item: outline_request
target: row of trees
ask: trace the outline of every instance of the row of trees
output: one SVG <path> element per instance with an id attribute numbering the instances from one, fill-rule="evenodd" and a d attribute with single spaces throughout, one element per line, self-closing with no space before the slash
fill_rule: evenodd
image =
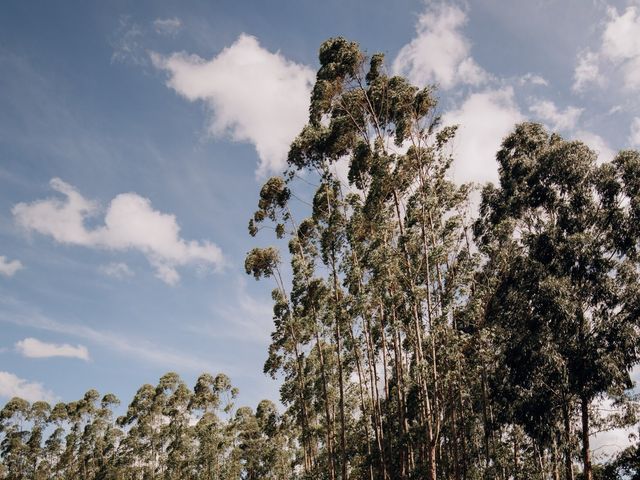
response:
<path id="1" fill-rule="evenodd" d="M 51 405 L 43 401 L 31 403 L 19 398 L 12 398 L 0 412 L 1 451 L 0 478 L 11 480 L 106 480 L 189 479 L 198 480 L 277 479 L 292 478 L 295 459 L 294 439 L 272 402 L 263 400 L 254 411 L 247 407 L 235 409 L 233 403 L 237 393 L 225 375 L 202 374 L 191 391 L 176 373 L 168 373 L 161 377 L 157 386 L 146 384 L 139 389 L 123 415 L 114 420 L 113 409 L 120 403 L 114 395 L 108 394 L 101 397 L 96 390 L 89 390 L 80 401 Z"/>
<path id="2" fill-rule="evenodd" d="M 289 249 L 283 254 L 275 247 L 255 248 L 246 256 L 246 273 L 274 280 L 274 328 L 264 371 L 280 381 L 284 414 L 279 416 L 270 402 L 231 414 L 234 392 L 225 376 L 202 376 L 192 392 L 173 373 L 163 377 L 157 387 L 142 386 L 125 414 L 113 423 L 109 409 L 116 399 L 91 392 L 81 401 L 55 407 L 13 399 L 2 412 L 2 460 L 6 478 L 146 478 L 386 480 L 423 479 L 586 479 L 638 478 L 638 447 L 632 447 L 606 466 L 592 462 L 590 440 L 593 432 L 636 422 L 630 372 L 638 362 L 640 296 L 638 244 L 640 223 L 640 153 L 621 151 L 611 163 L 598 164 L 597 155 L 580 142 L 567 141 L 536 124 L 518 124 L 497 153 L 500 185 L 483 187 L 478 215 L 471 217 L 472 186 L 453 183 L 449 177 L 456 127 L 441 125 L 432 88 L 418 89 L 402 77 L 386 75 L 382 54 L 366 58 L 356 44 L 337 37 L 321 45 L 320 67 L 312 94 L 309 121 L 291 147 L 284 176 L 269 179 L 261 189 L 258 208 L 248 226 L 252 236 L 267 228 Z"/>
<path id="3" fill-rule="evenodd" d="M 497 153 L 500 185 L 483 187 L 477 218 L 470 218 L 470 185 L 457 185 L 449 179 L 455 127 L 441 125 L 432 88 L 417 89 L 401 77 L 386 75 L 381 54 L 367 59 L 356 44 L 337 37 L 324 43 L 320 50 L 320 67 L 312 94 L 309 121 L 291 147 L 285 176 L 269 179 L 261 190 L 258 208 L 248 227 L 253 235 L 265 227 L 274 228 L 276 237 L 288 240 L 288 254 L 283 257 L 275 247 L 253 249 L 246 258 L 246 273 L 276 279 L 273 294 L 275 327 L 264 372 L 283 376 L 282 399 L 298 429 L 305 478 L 420 479 L 526 478 L 593 479 L 590 438 L 595 429 L 608 428 L 597 408 L 605 398 L 619 412 L 607 420 L 634 422 L 635 404 L 629 396 L 631 368 L 637 364 L 640 303 L 638 249 L 640 218 L 640 154 L 632 151 L 621 151 L 613 162 L 599 165 L 596 154 L 580 142 L 567 141 L 537 124 L 518 124 Z"/>

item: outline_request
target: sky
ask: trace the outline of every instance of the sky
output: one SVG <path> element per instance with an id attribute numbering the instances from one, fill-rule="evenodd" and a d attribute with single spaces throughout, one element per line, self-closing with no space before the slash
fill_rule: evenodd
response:
<path id="1" fill-rule="evenodd" d="M 6 0 L 0 7 L 0 403 L 15 395 L 31 400 L 72 401 L 91 388 L 114 393 L 126 403 L 143 383 L 155 383 L 164 372 L 177 371 L 191 386 L 201 372 L 226 372 L 240 391 L 239 404 L 256 405 L 261 398 L 278 398 L 278 383 L 262 373 L 271 327 L 270 283 L 256 281 L 244 274 L 244 257 L 251 248 L 272 242 L 270 238 L 251 238 L 246 227 L 256 205 L 261 182 L 284 169 L 288 145 L 304 125 L 321 42 L 338 34 L 359 43 L 368 54 L 384 52 L 389 72 L 405 75 L 418 86 L 437 84 L 443 123 L 460 125 L 454 148 L 453 177 L 460 182 L 497 181 L 495 151 L 517 121 L 538 121 L 568 138 L 583 140 L 607 162 L 621 149 L 640 148 L 640 1 L 561 0 L 377 1 L 167 1 L 163 0 L 62 2 Z"/>

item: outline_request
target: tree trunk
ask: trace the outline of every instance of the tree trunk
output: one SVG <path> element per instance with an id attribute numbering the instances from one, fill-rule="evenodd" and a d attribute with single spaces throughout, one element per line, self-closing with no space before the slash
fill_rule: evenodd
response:
<path id="1" fill-rule="evenodd" d="M 571 429 L 569 411 L 569 407 L 566 398 L 563 404 L 563 410 L 564 432 L 564 446 L 565 468 L 565 480 L 574 480 L 571 453 Z"/>
<path id="2" fill-rule="evenodd" d="M 583 467 L 583 476 L 584 480 L 592 480 L 592 468 L 590 455 L 589 434 L 589 405 L 590 401 L 584 395 L 581 399 L 582 434 L 582 445 Z"/>

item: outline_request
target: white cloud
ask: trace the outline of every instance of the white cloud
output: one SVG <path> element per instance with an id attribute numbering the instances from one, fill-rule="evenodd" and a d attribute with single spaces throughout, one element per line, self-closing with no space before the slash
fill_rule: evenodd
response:
<path id="1" fill-rule="evenodd" d="M 530 111 L 537 115 L 542 120 L 549 123 L 552 130 L 570 130 L 575 128 L 577 122 L 583 111 L 583 109 L 575 107 L 567 107 L 564 111 L 560 111 L 554 103 L 548 100 L 539 100 L 530 107 Z"/>
<path id="2" fill-rule="evenodd" d="M 89 361 L 89 354 L 88 350 L 85 346 L 81 345 L 74 346 L 69 344 L 56 344 L 43 342 L 34 338 L 26 338 L 15 343 L 16 350 L 23 356 L 31 358 L 40 358 L 61 357 L 76 358 Z"/>
<path id="3" fill-rule="evenodd" d="M 12 398 L 13 397 L 19 397 L 30 402 L 33 402 L 42 400 L 51 402 L 56 400 L 56 396 L 51 391 L 46 389 L 41 383 L 33 382 L 20 378 L 14 374 L 4 371 L 0 371 L 0 397 Z"/>
<path id="4" fill-rule="evenodd" d="M 574 91 L 582 91 L 591 84 L 600 85 L 604 84 L 604 78 L 600 72 L 599 63 L 599 55 L 589 50 L 587 50 L 578 54 L 578 59 L 576 67 L 574 71 L 574 82 L 572 87 Z"/>
<path id="5" fill-rule="evenodd" d="M 607 143 L 603 138 L 593 132 L 582 130 L 576 130 L 572 135 L 575 139 L 584 142 L 587 146 L 598 154 L 598 163 L 601 163 L 610 161 L 614 158 L 616 153 Z"/>
<path id="6" fill-rule="evenodd" d="M 443 88 L 447 89 L 461 83 L 479 85 L 487 81 L 489 76 L 475 61 L 470 55 L 471 46 L 469 40 L 459 31 L 467 22 L 467 14 L 457 6 L 442 3 L 429 7 L 419 18 L 416 28 L 416 37 L 408 44 L 402 47 L 393 63 L 394 72 L 407 76 L 412 83 L 420 85 L 436 82 Z"/>
<path id="7" fill-rule="evenodd" d="M 184 240 L 180 235 L 180 229 L 174 215 L 163 213 L 153 209 L 149 200 L 134 193 L 126 193 L 118 195 L 111 201 L 107 209 L 103 225 L 89 230 L 85 224 L 85 219 L 97 214 L 97 203 L 85 199 L 74 187 L 54 177 L 50 183 L 54 190 L 63 194 L 66 198 L 53 198 L 15 205 L 12 210 L 16 223 L 28 231 L 33 231 L 53 237 L 59 243 L 121 251 L 134 250 L 141 251 L 156 270 L 156 276 L 170 285 L 175 284 L 180 278 L 176 268 L 190 264 L 205 265 L 216 268 L 222 265 L 223 257 L 219 247 L 208 241 L 201 242 Z"/>
<path id="8" fill-rule="evenodd" d="M 513 130 L 515 124 L 525 120 L 514 100 L 514 91 L 510 86 L 506 88 L 471 94 L 458 109 L 446 113 L 443 117 L 443 125 L 460 124 L 458 132 L 454 141 L 454 155 L 453 174 L 455 179 L 460 182 L 476 182 L 497 181 L 497 164 L 495 156 L 500 147 L 503 138 Z"/>
<path id="9" fill-rule="evenodd" d="M 519 84 L 522 85 L 529 83 L 533 85 L 542 86 L 548 86 L 549 84 L 547 80 L 541 76 L 536 74 L 531 73 L 527 73 L 518 79 Z"/>
<path id="10" fill-rule="evenodd" d="M 100 273 L 113 278 L 122 279 L 136 275 L 131 268 L 125 263 L 121 262 L 112 262 L 105 265 L 101 265 L 99 268 Z"/>
<path id="11" fill-rule="evenodd" d="M 611 107 L 609 111 L 608 110 L 607 115 L 612 115 L 619 112 L 623 111 L 623 107 L 620 105 L 616 105 L 612 107 Z"/>
<path id="12" fill-rule="evenodd" d="M 9 277 L 13 276 L 17 271 L 23 268 L 22 263 L 18 260 L 14 260 L 10 261 L 4 256 L 0 256 L 0 274 Z"/>
<path id="13" fill-rule="evenodd" d="M 621 16 L 614 7 L 608 9 L 609 19 L 603 35 L 602 53 L 613 62 L 621 65 L 625 86 L 630 89 L 636 89 L 640 88 L 640 16 L 636 7 L 630 5 Z"/>
<path id="14" fill-rule="evenodd" d="M 163 35 L 175 35 L 182 27 L 182 22 L 178 17 L 169 18 L 163 19 L 158 18 L 154 20 L 153 25 L 156 33 Z"/>
<path id="15" fill-rule="evenodd" d="M 314 71 L 307 66 L 290 61 L 278 52 L 272 53 L 262 47 L 255 37 L 242 34 L 235 42 L 210 60 L 184 53 L 175 53 L 166 57 L 153 52 L 151 57 L 155 67 L 169 73 L 168 86 L 190 101 L 202 101 L 209 107 L 210 113 L 208 132 L 217 137 L 227 134 L 235 141 L 248 142 L 254 145 L 259 157 L 258 175 L 281 171 L 285 164 L 289 145 L 307 121 L 310 91 L 315 78 Z"/>
<path id="16" fill-rule="evenodd" d="M 610 70 L 612 65 L 617 75 L 621 77 L 623 86 L 630 90 L 640 90 L 640 14 L 637 6 L 630 6 L 621 14 L 613 7 L 609 7 L 607 11 L 608 17 L 601 38 L 601 44 L 596 52 L 587 50 L 578 55 L 578 62 L 574 74 L 574 90 L 582 90 L 590 84 L 604 85 L 604 78 L 601 72 L 603 66 Z"/>
<path id="17" fill-rule="evenodd" d="M 621 16 L 614 7 L 608 9 L 609 20 L 606 25 L 603 35 L 603 41 L 602 50 L 605 55 L 614 60 L 624 60 L 636 57 L 640 54 L 640 18 L 636 7 L 630 5 Z"/>
<path id="18" fill-rule="evenodd" d="M 640 147 L 640 117 L 634 117 L 631 124 L 630 129 L 629 142 L 632 146 L 636 147 Z"/>

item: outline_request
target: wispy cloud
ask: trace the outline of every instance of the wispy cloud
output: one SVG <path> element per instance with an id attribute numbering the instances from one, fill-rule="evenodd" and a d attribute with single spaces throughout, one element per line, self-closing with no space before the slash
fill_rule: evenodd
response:
<path id="1" fill-rule="evenodd" d="M 44 358 L 59 357 L 76 358 L 87 361 L 90 359 L 88 350 L 85 346 L 81 345 L 74 346 L 69 344 L 57 344 L 44 342 L 34 338 L 29 337 L 19 341 L 15 345 L 16 351 L 22 355 L 29 358 Z"/>
<path id="2" fill-rule="evenodd" d="M 218 339 L 225 338 L 268 345 L 270 334 L 273 329 L 273 307 L 270 299 L 261 299 L 249 293 L 247 289 L 247 284 L 245 278 L 238 278 L 236 282 L 235 295 L 229 298 L 227 302 L 222 304 L 218 303 L 212 307 L 212 311 L 215 321 L 210 321 L 206 323 L 197 325 L 191 325 L 187 327 L 188 331 Z"/>
<path id="3" fill-rule="evenodd" d="M 640 117 L 634 117 L 631 124 L 630 129 L 629 141 L 630 145 L 636 147 L 640 147 Z"/>
<path id="4" fill-rule="evenodd" d="M 63 195 L 65 199 L 53 198 L 26 203 L 19 203 L 13 207 L 12 212 L 18 225 L 28 231 L 34 231 L 51 237 L 60 243 L 120 251 L 137 250 L 143 253 L 156 271 L 156 276 L 168 284 L 175 285 L 180 279 L 177 267 L 193 264 L 219 268 L 223 265 L 223 256 L 219 247 L 211 242 L 186 241 L 180 235 L 180 229 L 174 215 L 163 213 L 153 209 L 149 200 L 134 193 L 118 194 L 110 203 L 104 219 L 104 225 L 89 230 L 85 225 L 85 219 L 97 215 L 98 209 L 96 202 L 86 199 L 72 186 L 55 177 L 50 183 L 52 188 Z"/>
<path id="5" fill-rule="evenodd" d="M 591 85 L 604 85 L 605 79 L 600 70 L 599 61 L 599 55 L 591 50 L 586 50 L 579 53 L 577 59 L 577 64 L 574 71 L 574 77 L 573 90 L 579 92 L 584 90 Z"/>
<path id="6" fill-rule="evenodd" d="M 530 84 L 540 86 L 548 86 L 549 84 L 545 78 L 540 75 L 531 73 L 526 73 L 528 74 L 523 75 L 517 80 L 520 85 Z"/>
<path id="7" fill-rule="evenodd" d="M 28 328 L 68 335 L 106 348 L 119 353 L 142 361 L 172 369 L 185 369 L 193 372 L 212 371 L 210 372 L 222 371 L 233 372 L 233 367 L 228 365 L 212 364 L 209 360 L 187 353 L 176 351 L 164 345 L 157 344 L 135 336 L 115 333 L 111 331 L 100 330 L 81 324 L 60 322 L 47 317 L 12 298 L 0 298 L 0 306 L 7 307 L 0 310 L 0 321 Z"/>
<path id="8" fill-rule="evenodd" d="M 42 400 L 51 402 L 57 399 L 56 395 L 51 391 L 45 388 L 41 383 L 28 381 L 19 377 L 12 373 L 4 371 L 0 371 L 0 397 L 10 398 L 14 397 L 18 397 L 31 402 Z"/>
<path id="9" fill-rule="evenodd" d="M 144 66 L 148 64 L 148 59 L 143 44 L 144 30 L 140 25 L 132 21 L 131 17 L 127 16 L 120 16 L 118 27 L 111 37 L 110 42 L 113 49 L 111 60 L 113 62 L 119 62 L 139 66 Z"/>
<path id="10" fill-rule="evenodd" d="M 122 279 L 131 277 L 135 275 L 134 271 L 125 263 L 121 262 L 112 262 L 107 264 L 99 266 L 99 271 L 104 275 L 114 278 L 118 279 Z"/>
<path id="11" fill-rule="evenodd" d="M 18 271 L 23 268 L 22 263 L 18 260 L 14 260 L 10 261 L 4 256 L 0 256 L 0 274 L 7 277 L 11 277 Z"/>
<path id="12" fill-rule="evenodd" d="M 181 30 L 182 26 L 182 21 L 176 17 L 171 18 L 166 18 L 164 19 L 158 18 L 154 20 L 153 25 L 156 32 L 161 35 L 175 35 Z"/>

